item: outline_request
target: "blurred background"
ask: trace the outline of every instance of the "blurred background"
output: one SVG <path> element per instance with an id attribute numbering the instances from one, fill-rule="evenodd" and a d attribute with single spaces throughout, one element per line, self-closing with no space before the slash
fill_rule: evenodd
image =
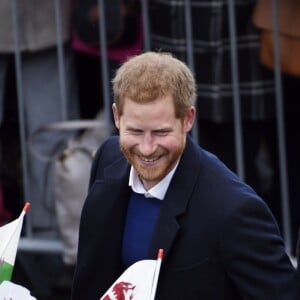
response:
<path id="1" fill-rule="evenodd" d="M 243 1 L 157 0 L 2 0 L 0 6 L 0 225 L 5 224 L 19 216 L 25 201 L 31 202 L 31 208 L 26 216 L 19 245 L 12 281 L 24 285 L 40 300 L 59 299 L 70 299 L 73 272 L 76 266 L 77 240 L 81 208 L 86 195 L 92 154 L 108 135 L 116 133 L 112 123 L 111 105 L 113 100 L 110 81 L 119 65 L 129 57 L 148 50 L 170 52 L 188 64 L 195 74 L 197 82 L 197 120 L 191 134 L 201 146 L 215 153 L 235 172 L 255 189 L 268 204 L 277 220 L 291 258 L 295 258 L 300 215 L 300 208 L 297 193 L 298 170 L 300 166 L 297 121 L 299 114 L 299 91 L 300 63 L 298 42 L 300 34 L 300 5 L 298 0 L 247 0 Z"/>

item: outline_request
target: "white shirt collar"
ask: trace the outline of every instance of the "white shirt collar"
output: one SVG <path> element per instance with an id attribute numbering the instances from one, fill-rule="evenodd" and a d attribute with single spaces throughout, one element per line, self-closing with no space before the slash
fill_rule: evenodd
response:
<path id="1" fill-rule="evenodd" d="M 132 190 L 137 193 L 142 194 L 147 198 L 153 197 L 158 199 L 163 200 L 169 186 L 171 180 L 173 176 L 178 165 L 179 161 L 178 161 L 175 166 L 162 180 L 149 190 L 147 191 L 144 187 L 137 173 L 133 167 L 131 166 L 130 174 L 129 179 L 129 186 L 131 186 Z"/>

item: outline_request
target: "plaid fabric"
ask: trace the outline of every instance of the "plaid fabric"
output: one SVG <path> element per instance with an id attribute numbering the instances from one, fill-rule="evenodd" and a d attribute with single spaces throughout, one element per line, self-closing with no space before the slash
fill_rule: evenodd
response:
<path id="1" fill-rule="evenodd" d="M 191 0 L 191 15 L 193 36 L 192 40 L 194 59 L 194 69 L 197 82 L 198 102 L 198 112 L 199 118 L 218 122 L 231 121 L 233 117 L 233 90 L 232 81 L 228 8 L 228 1 L 222 0 L 211 1 Z M 259 63 L 259 32 L 252 23 L 252 15 L 255 1 L 245 0 L 235 0 L 234 5 L 236 20 L 236 33 L 239 81 L 239 90 L 242 115 L 243 120 L 263 120 L 274 117 L 275 112 L 274 81 L 274 72 L 264 69 Z M 187 62 L 187 44 L 185 28 L 185 1 L 159 0 L 151 0 L 149 6 L 150 17 L 151 45 L 152 49 L 171 52 L 178 58 Z"/>

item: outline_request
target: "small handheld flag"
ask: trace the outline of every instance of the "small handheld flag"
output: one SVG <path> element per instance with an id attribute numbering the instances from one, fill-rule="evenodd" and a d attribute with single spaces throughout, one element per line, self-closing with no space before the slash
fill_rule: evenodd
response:
<path id="1" fill-rule="evenodd" d="M 9 281 L 4 280 L 0 285 L 0 298 L 1 300 L 5 299 L 16 300 L 37 300 L 36 298 L 31 295 L 29 290 L 26 288 L 22 286 Z"/>
<path id="2" fill-rule="evenodd" d="M 142 260 L 135 263 L 128 268 L 124 272 L 114 283 L 104 295 L 99 300 L 154 300 L 157 286 L 160 269 L 163 256 L 163 249 L 159 249 L 158 254 L 157 260 Z"/>
<path id="3" fill-rule="evenodd" d="M 30 207 L 30 203 L 26 202 L 24 207 L 19 217 L 13 221 L 7 224 L 0 227 L 0 284 L 5 280 L 11 280 L 14 265 L 18 246 L 19 241 L 24 217 Z"/>

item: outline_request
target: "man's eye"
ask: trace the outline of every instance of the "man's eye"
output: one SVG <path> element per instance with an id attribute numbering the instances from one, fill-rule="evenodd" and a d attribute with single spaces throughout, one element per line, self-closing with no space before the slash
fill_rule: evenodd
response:
<path id="1" fill-rule="evenodd" d="M 139 135 L 143 134 L 143 131 L 141 130 L 136 130 L 132 129 L 128 131 L 130 132 L 130 133 L 134 135 Z"/>
<path id="2" fill-rule="evenodd" d="M 160 136 L 167 136 L 169 133 L 169 131 L 157 131 L 156 130 L 155 135 Z"/>

